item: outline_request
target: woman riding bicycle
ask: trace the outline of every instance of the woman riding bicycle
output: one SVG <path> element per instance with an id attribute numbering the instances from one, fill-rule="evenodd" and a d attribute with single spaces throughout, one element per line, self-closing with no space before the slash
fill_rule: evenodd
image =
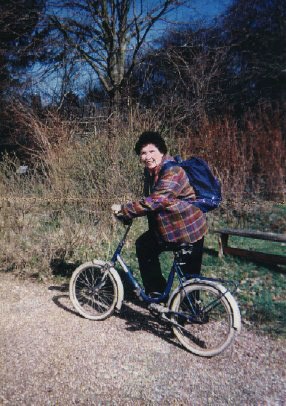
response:
<path id="1" fill-rule="evenodd" d="M 204 236 L 207 232 L 206 215 L 198 208 L 192 204 L 196 197 L 193 189 L 184 170 L 178 165 L 168 166 L 164 170 L 164 164 L 170 161 L 175 161 L 173 157 L 167 155 L 167 148 L 164 140 L 158 132 L 148 131 L 141 134 L 135 146 L 135 151 L 145 167 L 144 192 L 145 197 L 137 201 L 120 205 L 115 204 L 111 207 L 115 215 L 122 220 L 127 221 L 133 218 L 148 215 L 149 229 L 136 240 L 136 251 L 141 275 L 146 294 L 162 293 L 166 285 L 166 281 L 162 274 L 159 259 L 159 255 L 164 251 L 173 249 L 186 243 L 186 253 L 183 259 L 182 271 L 186 274 L 200 274 L 202 260 Z"/>

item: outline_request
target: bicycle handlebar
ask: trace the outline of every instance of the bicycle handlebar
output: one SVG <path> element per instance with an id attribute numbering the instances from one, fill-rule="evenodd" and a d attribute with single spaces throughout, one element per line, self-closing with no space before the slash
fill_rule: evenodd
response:
<path id="1" fill-rule="evenodd" d="M 114 213 L 113 212 L 113 216 L 119 221 L 126 226 L 131 226 L 133 221 L 133 219 L 126 219 L 123 217 Z"/>

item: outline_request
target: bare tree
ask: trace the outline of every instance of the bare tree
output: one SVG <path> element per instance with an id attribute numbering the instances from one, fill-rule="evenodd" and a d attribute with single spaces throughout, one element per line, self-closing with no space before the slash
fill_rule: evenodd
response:
<path id="1" fill-rule="evenodd" d="M 2 93 L 6 89 L 10 90 L 13 85 L 17 84 L 17 71 L 21 68 L 27 66 L 33 58 L 31 50 L 34 46 L 33 41 L 33 32 L 43 11 L 45 0 L 14 0 L 8 1 L 0 0 L 0 30 L 1 34 L 0 39 L 0 89 Z"/>
<path id="2" fill-rule="evenodd" d="M 141 49 L 151 31 L 161 18 L 188 1 L 168 0 L 147 1 L 125 0 L 102 0 L 98 1 L 90 0 L 62 0 L 57 3 L 57 8 L 53 7 L 53 12 L 50 16 L 50 21 L 55 32 L 60 33 L 69 50 L 77 56 L 78 61 L 86 63 L 97 76 L 100 82 L 112 101 L 118 101 L 138 61 Z"/>
<path id="3" fill-rule="evenodd" d="M 229 101 L 237 105 L 243 112 L 245 107 L 253 106 L 260 100 L 265 99 L 285 102 L 286 98 L 285 64 L 286 58 L 286 2 L 279 0 L 234 0 L 231 6 L 222 21 L 223 40 L 230 45 L 228 56 L 225 68 L 226 87 L 222 89 L 229 94 Z"/>
<path id="4" fill-rule="evenodd" d="M 213 29 L 201 28 L 195 31 L 191 29 L 178 32 L 172 32 L 160 39 L 155 49 L 145 55 L 145 60 L 135 72 L 132 78 L 134 82 L 133 86 L 141 102 L 147 106 L 164 105 L 171 116 L 178 120 L 192 119 L 197 122 L 207 113 L 211 112 L 213 108 L 222 101 L 224 96 L 220 88 L 220 83 L 223 79 L 223 68 L 228 50 L 227 46 L 219 46 L 216 42 L 212 43 L 212 37 L 216 35 Z"/>
<path id="5" fill-rule="evenodd" d="M 9 0 L 11 1 L 0 0 L 0 101 L 0 146 L 3 144 L 11 144 L 11 132 L 13 132 L 15 125 L 13 118 L 10 113 L 10 105 L 13 101 L 13 96 L 17 95 L 18 99 L 19 90 L 23 88 L 25 83 L 21 73 L 29 64 L 34 58 L 33 50 L 35 45 L 33 35 L 44 8 L 45 0 Z"/>

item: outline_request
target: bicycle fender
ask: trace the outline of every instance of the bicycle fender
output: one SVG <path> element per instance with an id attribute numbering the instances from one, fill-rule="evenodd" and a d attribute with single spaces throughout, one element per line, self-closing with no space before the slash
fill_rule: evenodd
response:
<path id="1" fill-rule="evenodd" d="M 235 330 L 239 333 L 240 333 L 241 329 L 241 316 L 239 308 L 237 303 L 235 299 L 231 293 L 222 285 L 219 283 L 214 282 L 212 285 L 212 283 L 210 284 L 219 290 L 220 290 L 230 305 L 230 307 L 232 310 L 232 323 Z"/>
<path id="2" fill-rule="evenodd" d="M 117 285 L 118 294 L 118 298 L 117 302 L 115 306 L 118 311 L 120 310 L 123 302 L 124 296 L 124 290 L 122 282 L 120 277 L 116 269 L 106 262 L 101 260 L 92 260 L 92 263 L 99 266 L 103 266 L 108 265 L 108 268 L 110 272 L 115 280 Z"/>
<path id="3" fill-rule="evenodd" d="M 238 305 L 236 301 L 232 295 L 224 286 L 217 282 L 213 281 L 207 281 L 199 279 L 194 278 L 187 281 L 183 284 L 183 287 L 190 286 L 188 285 L 201 284 L 208 285 L 213 287 L 222 293 L 226 299 L 229 305 L 232 310 L 232 324 L 234 329 L 239 333 L 240 333 L 241 329 L 241 316 L 240 311 Z M 177 287 L 173 292 L 169 299 L 168 303 L 168 307 L 170 308 L 175 297 L 178 292 L 183 289 L 181 287 Z"/>

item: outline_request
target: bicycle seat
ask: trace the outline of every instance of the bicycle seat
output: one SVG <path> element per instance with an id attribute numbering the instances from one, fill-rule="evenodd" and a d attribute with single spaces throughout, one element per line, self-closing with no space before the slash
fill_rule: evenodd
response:
<path id="1" fill-rule="evenodd" d="M 193 248 L 193 244 L 191 243 L 180 243 L 174 250 L 174 252 L 177 252 L 182 250 L 186 250 L 186 251 L 194 249 Z"/>
<path id="2" fill-rule="evenodd" d="M 183 250 L 186 251 L 192 251 L 193 249 L 193 244 L 191 243 L 175 243 L 169 242 L 171 243 L 166 243 L 165 247 L 164 245 L 164 250 L 168 251 L 172 251 L 175 253 L 176 253 Z"/>

